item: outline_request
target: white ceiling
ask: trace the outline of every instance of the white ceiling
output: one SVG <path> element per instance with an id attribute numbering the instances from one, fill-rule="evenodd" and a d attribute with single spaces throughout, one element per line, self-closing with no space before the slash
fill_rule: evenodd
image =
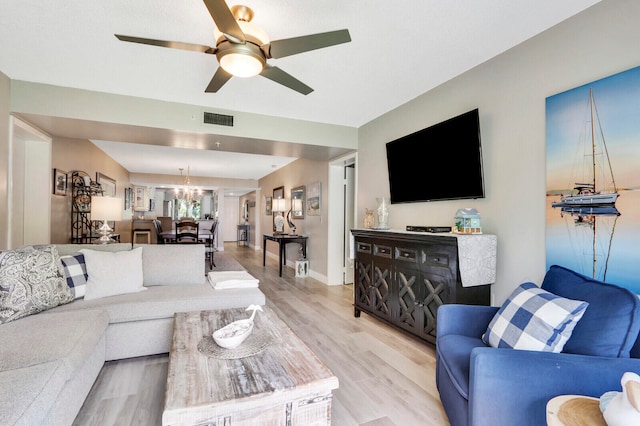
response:
<path id="1" fill-rule="evenodd" d="M 12 79 L 247 112 L 354 127 L 358 127 L 587 8 L 600 0 L 407 0 L 400 2 L 373 0 L 305 0 L 227 1 L 228 5 L 245 4 L 255 11 L 253 23 L 263 28 L 273 40 L 347 28 L 353 42 L 270 61 L 316 90 L 305 96 L 259 76 L 247 79 L 233 78 L 216 94 L 203 92 L 218 66 L 214 55 L 121 42 L 114 37 L 114 33 L 150 38 L 213 45 L 213 22 L 202 0 L 5 0 L 0 3 L 0 70 Z M 169 148 L 95 140 L 98 145 L 131 172 L 161 173 L 158 168 L 197 167 L 197 160 L 216 161 L 199 151 L 189 153 Z M 238 173 L 254 172 L 257 179 L 271 172 L 271 165 L 295 159 L 259 157 L 255 163 L 222 158 L 219 170 L 232 160 Z M 250 170 L 242 170 L 237 164 L 246 164 Z M 268 165 L 267 170 L 258 170 L 258 165 Z M 153 156 L 155 161 L 139 161 Z"/>

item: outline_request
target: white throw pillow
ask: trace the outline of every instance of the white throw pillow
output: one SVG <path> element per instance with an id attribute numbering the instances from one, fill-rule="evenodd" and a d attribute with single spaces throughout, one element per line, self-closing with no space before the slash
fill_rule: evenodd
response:
<path id="1" fill-rule="evenodd" d="M 89 300 L 110 296 L 138 292 L 148 290 L 143 285 L 142 248 L 137 248 L 132 250 L 116 252 L 107 252 L 84 249 L 80 250 L 84 256 L 88 277 L 84 299 Z"/>

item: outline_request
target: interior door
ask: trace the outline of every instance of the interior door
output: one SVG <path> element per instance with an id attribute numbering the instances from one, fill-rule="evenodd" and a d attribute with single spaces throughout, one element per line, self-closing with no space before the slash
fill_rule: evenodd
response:
<path id="1" fill-rule="evenodd" d="M 225 242 L 230 241 L 237 242 L 237 225 L 239 224 L 240 216 L 239 197 L 225 196 L 224 198 L 223 215 L 220 223 L 222 239 Z"/>
<path id="2" fill-rule="evenodd" d="M 354 262 L 350 255 L 351 251 L 352 251 L 350 230 L 354 228 L 355 180 L 355 165 L 353 163 L 345 166 L 344 205 L 344 222 L 345 226 L 344 233 L 343 259 L 344 275 L 344 284 L 350 284 L 354 282 Z"/>

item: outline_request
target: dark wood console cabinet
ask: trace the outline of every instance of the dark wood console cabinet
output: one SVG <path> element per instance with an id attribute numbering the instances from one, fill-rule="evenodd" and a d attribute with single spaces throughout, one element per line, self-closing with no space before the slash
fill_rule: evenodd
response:
<path id="1" fill-rule="evenodd" d="M 457 236 L 450 234 L 427 234 L 411 232 L 367 230 L 353 229 L 352 233 L 355 245 L 354 316 L 359 318 L 361 310 L 430 343 L 435 343 L 436 333 L 436 313 L 440 305 L 451 303 L 490 305 L 490 284 L 467 287 L 463 287 L 460 277 Z"/>

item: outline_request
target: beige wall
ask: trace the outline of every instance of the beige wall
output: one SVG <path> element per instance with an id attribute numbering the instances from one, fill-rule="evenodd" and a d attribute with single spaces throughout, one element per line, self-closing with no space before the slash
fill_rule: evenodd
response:
<path id="1" fill-rule="evenodd" d="M 58 168 L 68 172 L 75 170 L 84 171 L 95 181 L 97 172 L 102 173 L 116 180 L 116 196 L 124 200 L 124 188 L 129 186 L 129 172 L 121 166 L 88 140 L 58 138 L 54 138 L 52 150 L 52 168 Z M 71 236 L 71 188 L 67 188 L 67 196 L 51 196 L 51 243 L 69 243 Z M 131 221 L 131 211 L 124 211 L 124 201 L 123 202 L 123 221 L 116 223 L 115 231 L 121 235 L 121 242 L 131 242 Z"/>
<path id="2" fill-rule="evenodd" d="M 0 250 L 8 248 L 8 224 L 7 220 L 8 188 L 8 165 L 9 143 L 9 122 L 10 100 L 10 79 L 0 71 Z"/>
<path id="3" fill-rule="evenodd" d="M 450 201 L 394 205 L 390 209 L 390 226 L 403 229 L 406 225 L 451 225 L 457 208 L 474 207 L 481 212 L 484 232 L 498 235 L 498 268 L 497 283 L 493 287 L 493 304 L 500 304 L 518 284 L 527 279 L 540 283 L 545 271 L 545 98 L 583 84 L 640 65 L 640 51 L 637 47 L 640 31 L 637 21 L 640 16 L 640 3 L 635 0 L 606 0 L 536 37 L 473 69 L 362 127 L 359 134 L 358 197 L 358 223 L 361 227 L 365 207 L 375 205 L 375 196 L 388 195 L 389 187 L 384 143 L 477 107 L 480 111 L 486 195 L 484 200 Z M 425 167 L 456 167 L 451 159 L 430 159 L 426 146 Z"/>
<path id="4" fill-rule="evenodd" d="M 260 210 L 260 217 L 262 233 L 272 233 L 273 227 L 272 223 L 273 217 L 265 214 L 265 196 L 272 196 L 273 188 L 284 185 L 287 211 L 290 207 L 291 189 L 302 185 L 306 186 L 312 182 L 322 182 L 322 210 L 320 216 L 305 216 L 305 219 L 294 219 L 297 229 L 297 235 L 308 235 L 307 254 L 310 267 L 310 274 L 321 281 L 326 281 L 327 271 L 327 245 L 328 223 L 326 219 L 328 210 L 326 201 L 327 199 L 328 163 L 322 162 L 300 159 L 291 163 L 286 167 L 271 174 L 260 180 L 261 199 L 257 200 L 257 206 Z M 287 252 L 287 259 L 292 262 L 298 259 L 299 254 L 292 244 Z M 272 256 L 277 256 L 277 247 L 275 243 L 267 242 L 267 251 Z M 262 244 L 261 234 L 258 238 L 258 244 Z M 285 232 L 289 232 L 289 226 L 285 224 Z"/>

